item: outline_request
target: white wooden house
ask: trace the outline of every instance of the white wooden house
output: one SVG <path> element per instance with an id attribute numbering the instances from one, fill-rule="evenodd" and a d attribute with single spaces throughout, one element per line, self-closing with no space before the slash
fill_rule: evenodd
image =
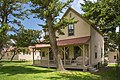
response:
<path id="1" fill-rule="evenodd" d="M 14 56 L 13 60 L 26 61 L 32 61 L 33 59 L 33 53 L 32 48 L 35 46 L 29 46 L 28 50 L 29 48 L 29 53 L 27 53 L 27 54 L 22 52 L 18 53 Z M 12 49 L 13 51 L 15 48 L 16 47 L 11 47 L 8 49 L 7 50 L 4 54 L 4 55 L 3 59 L 10 60 L 13 55 Z M 34 59 L 38 60 L 42 59 L 41 58 L 38 51 L 36 50 L 34 53 Z"/>
<path id="2" fill-rule="evenodd" d="M 104 39 L 102 33 L 90 22 L 81 16 L 78 12 L 71 8 L 68 8 L 68 9 L 63 16 L 63 17 L 65 16 L 71 18 L 75 17 L 73 18 L 76 20 L 78 20 L 78 22 L 73 24 L 69 24 L 68 26 L 61 30 L 66 34 L 64 35 L 60 35 L 56 33 L 56 34 L 59 38 L 57 40 L 57 44 L 59 48 L 59 53 L 61 54 L 61 58 L 63 62 L 65 68 L 83 69 L 87 69 L 90 66 L 94 66 L 102 64 L 104 61 Z M 33 63 L 35 66 L 52 67 L 56 67 L 55 62 L 55 60 L 53 54 L 51 50 L 51 48 L 50 44 L 36 44 L 34 49 L 38 49 L 40 53 L 41 59 L 42 60 L 36 60 L 33 53 Z"/>

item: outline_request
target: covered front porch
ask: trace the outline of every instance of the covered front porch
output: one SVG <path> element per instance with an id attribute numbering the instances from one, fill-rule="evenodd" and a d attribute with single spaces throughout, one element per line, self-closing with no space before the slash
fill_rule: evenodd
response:
<path id="1" fill-rule="evenodd" d="M 59 46 L 59 52 L 61 56 L 62 61 L 64 66 L 64 68 L 80 69 L 87 69 L 90 63 L 90 58 L 89 45 L 87 44 L 83 44 L 81 45 L 75 45 L 63 46 Z M 33 65 L 37 66 L 48 67 L 56 67 L 56 64 L 54 56 L 50 47 L 45 47 L 39 48 L 41 47 L 37 47 L 32 50 L 34 50 L 33 55 Z M 40 54 L 40 58 L 41 59 L 37 60 L 34 59 L 35 51 L 38 50 Z"/>
<path id="2" fill-rule="evenodd" d="M 70 39 L 58 40 L 57 39 L 58 51 L 60 53 L 61 57 L 64 67 L 65 68 L 80 69 L 87 69 L 90 64 L 90 47 L 89 43 L 90 37 L 88 36 L 84 37 Z M 33 48 L 33 65 L 37 66 L 50 67 L 56 67 L 56 65 L 55 58 L 51 49 L 51 48 L 50 44 L 38 44 L 34 47 L 36 48 Z M 40 54 L 40 56 L 39 54 L 40 58 L 39 60 L 35 60 L 34 56 L 36 51 L 37 50 L 38 50 Z"/>

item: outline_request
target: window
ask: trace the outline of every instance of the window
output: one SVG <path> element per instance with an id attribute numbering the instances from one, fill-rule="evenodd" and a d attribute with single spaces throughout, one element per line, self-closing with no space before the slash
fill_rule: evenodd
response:
<path id="1" fill-rule="evenodd" d="M 68 36 L 70 36 L 74 35 L 74 24 L 69 24 L 68 27 Z"/>
<path id="2" fill-rule="evenodd" d="M 95 52 L 95 59 L 97 59 L 97 52 Z"/>
<path id="3" fill-rule="evenodd" d="M 95 59 L 97 59 L 97 47 L 96 45 L 94 49 L 95 53 Z"/>
<path id="4" fill-rule="evenodd" d="M 31 55 L 31 52 L 29 52 L 29 55 Z"/>
<path id="5" fill-rule="evenodd" d="M 101 59 L 103 55 L 103 49 L 101 47 Z"/>
<path id="6" fill-rule="evenodd" d="M 36 51 L 35 54 L 36 56 Z"/>
<path id="7" fill-rule="evenodd" d="M 42 57 L 45 57 L 45 52 L 42 52 Z"/>
<path id="8" fill-rule="evenodd" d="M 116 56 L 114 56 L 114 59 L 116 59 Z"/>

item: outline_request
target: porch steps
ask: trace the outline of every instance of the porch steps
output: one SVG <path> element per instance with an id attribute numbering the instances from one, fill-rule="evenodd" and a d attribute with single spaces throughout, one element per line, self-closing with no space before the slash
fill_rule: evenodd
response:
<path id="1" fill-rule="evenodd" d="M 88 70 L 91 72 L 98 72 L 99 70 L 91 66 L 87 68 L 89 69 Z"/>

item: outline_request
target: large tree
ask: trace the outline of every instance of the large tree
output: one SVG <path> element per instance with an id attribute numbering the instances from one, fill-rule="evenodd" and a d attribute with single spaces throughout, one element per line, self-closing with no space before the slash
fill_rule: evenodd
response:
<path id="1" fill-rule="evenodd" d="M 80 5 L 82 5 L 82 9 L 85 13 L 82 15 L 87 18 L 93 23 L 95 23 L 93 24 L 105 34 L 103 35 L 108 37 L 105 37 L 106 43 L 105 42 L 106 46 L 105 44 L 106 47 L 104 48 L 108 48 L 107 46 L 114 48 L 115 46 L 119 46 L 119 53 L 120 51 L 120 43 L 115 43 L 119 41 L 118 34 L 119 36 L 120 30 L 120 0 L 97 0 L 97 2 L 93 2 L 88 0 L 84 0 L 84 3 Z M 119 33 L 116 33 L 116 27 L 119 27 Z M 110 45 L 108 44 L 111 43 Z"/>
<path id="2" fill-rule="evenodd" d="M 27 47 L 31 45 L 31 41 L 34 41 L 35 43 L 39 43 L 39 40 L 36 40 L 40 37 L 41 31 L 37 30 L 26 29 L 23 27 L 19 29 L 16 31 L 16 34 L 12 34 L 10 35 L 10 39 L 16 40 L 14 41 L 17 43 L 15 43 L 17 47 Z"/>
<path id="3" fill-rule="evenodd" d="M 4 25 L 8 25 L 5 27 L 9 27 L 8 28 L 11 27 L 13 27 L 13 25 L 22 26 L 21 24 L 21 20 L 24 20 L 27 16 L 27 12 L 24 8 L 24 7 L 21 2 L 23 0 L 0 0 L 0 28 L 3 29 L 1 28 L 5 26 Z M 0 48 L 2 48 L 3 43 L 1 42 L 3 42 L 1 38 L 0 41 Z M 4 29 L 4 34 L 7 34 L 8 31 L 7 28 L 5 28 Z"/>
<path id="4" fill-rule="evenodd" d="M 21 21 L 22 20 L 24 20 L 27 16 L 27 10 L 25 10 L 24 5 L 23 7 L 22 2 L 25 2 L 25 0 L 0 0 L 0 52 L 1 56 L 3 54 L 1 52 L 5 45 L 7 45 L 8 36 L 7 32 L 12 29 L 9 27 L 22 26 Z"/>
<path id="5" fill-rule="evenodd" d="M 47 30 L 49 34 L 49 37 L 51 48 L 53 52 L 55 59 L 58 72 L 59 71 L 65 70 L 63 66 L 62 59 L 61 61 L 60 54 L 58 52 L 58 48 L 56 38 L 56 34 L 55 36 L 56 30 L 58 30 L 60 31 L 59 27 L 64 26 L 65 26 L 69 23 L 73 22 L 74 21 L 66 18 L 64 18 L 60 19 L 58 23 L 57 21 L 58 19 L 58 15 L 59 17 L 61 12 L 62 13 L 63 8 L 64 8 L 68 5 L 69 5 L 70 2 L 72 2 L 72 0 L 68 0 L 65 2 L 60 1 L 62 0 L 31 0 L 32 4 L 32 8 L 33 7 L 35 8 L 30 11 L 36 15 L 35 17 L 39 18 L 45 21 L 45 25 L 42 27 Z"/>
<path id="6" fill-rule="evenodd" d="M 7 34 L 5 33 L 10 29 L 6 26 L 8 25 L 3 25 L 3 27 L 0 27 L 0 61 L 2 59 L 4 55 L 1 51 L 4 49 L 2 48 L 6 46 L 3 44 L 6 44 L 8 39 L 9 39 Z"/>

